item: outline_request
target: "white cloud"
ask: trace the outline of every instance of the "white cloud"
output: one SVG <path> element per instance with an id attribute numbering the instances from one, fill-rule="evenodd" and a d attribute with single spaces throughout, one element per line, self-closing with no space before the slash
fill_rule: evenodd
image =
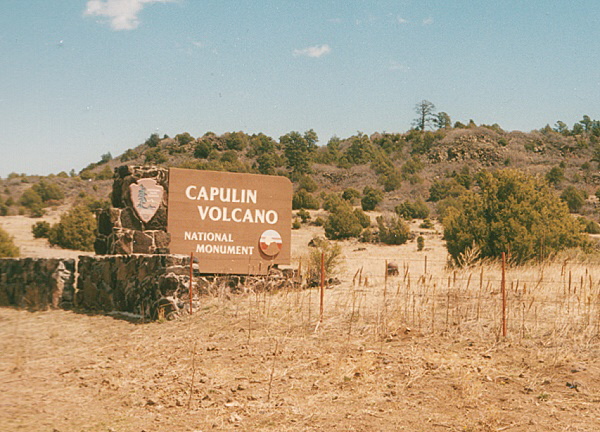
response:
<path id="1" fill-rule="evenodd" d="M 191 41 L 192 45 L 198 48 L 204 48 L 204 46 L 205 46 L 203 42 L 199 41 Z"/>
<path id="2" fill-rule="evenodd" d="M 169 3 L 176 0 L 87 0 L 86 8 L 84 15 L 105 17 L 109 20 L 112 30 L 132 30 L 138 27 L 139 23 L 138 15 L 142 9 L 146 4 L 159 3 Z"/>
<path id="3" fill-rule="evenodd" d="M 434 19 L 431 17 L 429 17 L 423 20 L 423 25 L 430 25 L 434 23 Z"/>
<path id="4" fill-rule="evenodd" d="M 408 22 L 407 20 L 399 16 L 397 18 L 397 22 L 400 24 L 407 24 Z"/>
<path id="5" fill-rule="evenodd" d="M 317 45 L 309 47 L 302 49 L 297 49 L 293 51 L 294 56 L 305 56 L 314 58 L 318 58 L 330 53 L 331 49 L 329 45 L 324 44 L 322 45 Z"/>

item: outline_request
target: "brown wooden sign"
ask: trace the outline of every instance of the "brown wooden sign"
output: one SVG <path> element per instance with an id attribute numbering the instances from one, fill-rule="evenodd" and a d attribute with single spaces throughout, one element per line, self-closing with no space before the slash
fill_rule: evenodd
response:
<path id="1" fill-rule="evenodd" d="M 266 274 L 271 264 L 290 264 L 291 250 L 291 218 L 292 184 L 286 177 L 170 168 L 169 174 L 168 217 L 168 231 L 171 236 L 170 251 L 175 254 L 193 254 L 199 259 L 200 273 L 247 274 Z"/>

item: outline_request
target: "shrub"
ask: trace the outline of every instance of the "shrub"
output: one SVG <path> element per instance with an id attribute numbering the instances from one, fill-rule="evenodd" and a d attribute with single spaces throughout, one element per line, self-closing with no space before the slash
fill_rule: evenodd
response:
<path id="1" fill-rule="evenodd" d="M 379 229 L 379 240 L 383 243 L 393 245 L 398 245 L 406 243 L 410 237 L 410 230 L 407 224 L 403 220 L 396 216 L 388 217 L 380 216 L 376 218 Z"/>
<path id="2" fill-rule="evenodd" d="M 339 194 L 333 193 L 329 193 L 331 194 L 325 195 L 322 206 L 324 210 L 331 212 L 335 212 L 339 206 L 347 206 L 350 204 L 341 198 Z"/>
<path id="3" fill-rule="evenodd" d="M 208 157 L 212 150 L 212 146 L 209 142 L 205 141 L 201 141 L 195 146 L 194 151 L 194 157 L 200 159 L 205 159 Z"/>
<path id="4" fill-rule="evenodd" d="M 596 222 L 592 220 L 588 219 L 584 217 L 579 217 L 578 220 L 580 222 L 582 229 L 583 232 L 590 234 L 600 234 L 600 225 Z"/>
<path id="5" fill-rule="evenodd" d="M 342 196 L 343 199 L 353 204 L 356 198 L 360 198 L 361 194 L 359 191 L 353 188 L 348 188 L 343 191 Z"/>
<path id="6" fill-rule="evenodd" d="M 49 223 L 45 221 L 41 221 L 36 223 L 32 226 L 32 233 L 35 239 L 36 238 L 48 238 L 51 227 Z"/>
<path id="7" fill-rule="evenodd" d="M 336 269 L 339 265 L 342 251 L 340 245 L 325 240 L 321 238 L 315 238 L 314 241 L 316 247 L 311 250 L 309 257 L 309 276 L 308 274 L 309 285 L 316 285 L 320 283 L 321 259 L 323 259 L 325 274 L 327 279 L 336 273 Z"/>
<path id="8" fill-rule="evenodd" d="M 458 263 L 460 255 L 470 248 L 475 247 L 480 251 L 480 257 L 498 257 L 504 252 L 510 251 L 512 257 L 517 264 L 525 262 L 535 257 L 544 258 L 556 251 L 584 244 L 580 230 L 580 225 L 569 215 L 567 206 L 557 198 L 545 182 L 515 170 L 506 169 L 493 173 L 483 172 L 478 175 L 478 183 L 480 188 L 478 192 L 469 191 L 459 198 L 459 207 L 450 207 L 442 221 L 448 251 L 454 261 Z"/>
<path id="9" fill-rule="evenodd" d="M 358 237 L 363 229 L 363 227 L 353 211 L 350 205 L 338 206 L 334 212 L 330 214 L 325 222 L 325 234 L 328 239 L 345 239 L 353 237 Z"/>
<path id="10" fill-rule="evenodd" d="M 20 254 L 19 248 L 15 245 L 13 239 L 7 232 L 0 228 L 0 257 L 18 257 Z"/>
<path id="11" fill-rule="evenodd" d="M 360 224 L 363 228 L 367 228 L 371 225 L 371 221 L 370 217 L 362 210 L 357 208 L 353 210 L 353 213 Z"/>
<path id="12" fill-rule="evenodd" d="M 425 241 L 423 236 L 418 236 L 417 239 L 417 249 L 418 251 L 422 251 L 423 250 L 425 245 Z"/>
<path id="13" fill-rule="evenodd" d="M 426 203 L 423 200 L 419 199 L 412 202 L 406 201 L 395 207 L 395 212 L 400 216 L 405 219 L 410 220 L 414 218 L 423 219 L 427 218 L 429 215 L 429 209 Z"/>
<path id="14" fill-rule="evenodd" d="M 401 187 L 402 182 L 405 176 L 396 169 L 394 169 L 384 174 L 380 177 L 379 182 L 384 186 L 384 190 L 387 192 L 393 191 Z"/>
<path id="15" fill-rule="evenodd" d="M 294 210 L 299 209 L 319 209 L 319 200 L 311 194 L 304 190 L 300 190 L 293 194 L 292 207 Z"/>
<path id="16" fill-rule="evenodd" d="M 258 170 L 261 174 L 270 175 L 275 175 L 275 168 L 281 165 L 281 162 L 276 154 L 268 153 L 262 153 L 257 159 L 257 164 Z"/>
<path id="17" fill-rule="evenodd" d="M 64 194 L 60 187 L 54 183 L 50 183 L 42 179 L 36 184 L 31 187 L 40 197 L 44 203 L 54 200 L 60 200 L 64 198 Z"/>
<path id="18" fill-rule="evenodd" d="M 178 134 L 175 136 L 175 140 L 181 145 L 185 145 L 195 140 L 196 139 L 187 132 L 183 132 L 185 133 Z"/>
<path id="19" fill-rule="evenodd" d="M 434 228 L 434 224 L 433 223 L 430 219 L 426 218 L 425 218 L 421 224 L 419 226 L 420 228 L 425 229 L 432 229 Z"/>
<path id="20" fill-rule="evenodd" d="M 452 178 L 451 179 L 439 180 L 435 180 L 430 187 L 429 192 L 429 196 L 428 201 L 437 202 L 450 196 L 453 197 L 457 197 L 466 191 L 465 187 L 458 183 L 458 179 Z"/>
<path id="21" fill-rule="evenodd" d="M 98 180 L 108 180 L 113 178 L 114 176 L 114 172 L 107 164 L 101 171 L 96 174 L 95 179 Z"/>
<path id="22" fill-rule="evenodd" d="M 145 163 L 152 164 L 161 164 L 167 161 L 167 156 L 157 147 L 150 149 L 146 151 L 144 155 L 145 157 Z"/>
<path id="23" fill-rule="evenodd" d="M 94 173 L 89 169 L 84 169 L 79 173 L 79 177 L 83 180 L 93 180 L 95 177 L 95 173 Z"/>
<path id="24" fill-rule="evenodd" d="M 121 162 L 125 162 L 130 161 L 136 159 L 139 155 L 136 151 L 132 149 L 127 149 L 119 158 Z"/>
<path id="25" fill-rule="evenodd" d="M 87 206 L 83 205 L 78 205 L 61 216 L 60 221 L 52 226 L 48 237 L 50 244 L 64 248 L 77 250 L 92 251 L 95 238 L 96 219 Z"/>
<path id="26" fill-rule="evenodd" d="M 156 147 L 160 142 L 160 138 L 158 134 L 156 133 L 154 133 L 150 135 L 150 136 L 145 142 L 145 144 L 149 147 Z"/>
<path id="27" fill-rule="evenodd" d="M 319 216 L 314 220 L 313 225 L 318 226 L 320 227 L 325 225 L 325 219 L 323 217 Z"/>
<path id="28" fill-rule="evenodd" d="M 363 197 L 361 200 L 361 206 L 364 211 L 370 211 L 374 210 L 379 203 L 383 200 L 383 192 L 370 186 L 365 186 L 363 193 Z"/>
<path id="29" fill-rule="evenodd" d="M 548 171 L 545 176 L 546 180 L 551 184 L 555 186 L 559 185 L 565 179 L 564 175 L 564 171 L 561 167 L 557 166 L 555 166 Z"/>
<path id="30" fill-rule="evenodd" d="M 568 205 L 569 211 L 574 213 L 579 212 L 585 203 L 587 198 L 587 194 L 585 191 L 578 189 L 573 186 L 569 186 L 561 193 L 560 198 Z"/>
<path id="31" fill-rule="evenodd" d="M 39 217 L 43 215 L 43 201 L 39 194 L 32 188 L 28 188 L 22 195 L 19 202 L 22 206 L 29 210 L 30 215 L 34 217 Z"/>
<path id="32" fill-rule="evenodd" d="M 301 223 L 300 219 L 296 218 L 294 218 L 292 225 L 292 229 L 296 230 L 301 228 Z"/>
<path id="33" fill-rule="evenodd" d="M 311 217 L 310 213 L 306 210 L 305 209 L 301 209 L 297 212 L 297 216 L 301 219 L 302 223 L 306 223 Z"/>
<path id="34" fill-rule="evenodd" d="M 304 175 L 302 176 L 301 176 L 298 183 L 299 183 L 299 188 L 307 191 L 312 193 L 318 189 L 318 185 L 314 179 L 308 175 Z"/>
<path id="35" fill-rule="evenodd" d="M 247 146 L 248 140 L 247 136 L 242 132 L 235 132 L 225 135 L 225 147 L 230 150 L 234 150 L 241 151 Z"/>

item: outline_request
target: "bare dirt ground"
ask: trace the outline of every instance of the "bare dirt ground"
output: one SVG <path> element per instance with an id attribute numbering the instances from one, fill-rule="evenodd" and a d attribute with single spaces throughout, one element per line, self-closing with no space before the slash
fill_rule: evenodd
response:
<path id="1" fill-rule="evenodd" d="M 475 309 L 453 315 L 450 308 L 423 309 L 435 319 L 430 326 L 415 327 L 412 322 L 421 322 L 421 314 L 413 309 L 411 322 L 408 302 L 397 309 L 380 302 L 385 282 L 383 272 L 386 259 L 399 261 L 403 273 L 425 274 L 425 255 L 429 272 L 446 279 L 443 242 L 433 230 L 426 233 L 426 251 L 417 253 L 415 241 L 402 246 L 379 246 L 343 241 L 342 284 L 326 290 L 323 321 L 319 324 L 319 292 L 312 290 L 206 297 L 201 311 L 176 321 L 144 323 L 115 316 L 87 315 L 69 311 L 29 312 L 0 308 L 0 431 L 205 431 L 209 430 L 322 431 L 594 431 L 600 430 L 600 346 L 594 325 L 584 327 L 596 336 L 557 338 L 563 326 L 553 333 L 537 322 L 540 331 L 527 338 L 513 332 L 505 339 L 485 327 L 487 322 L 472 319 Z M 296 264 L 307 252 L 306 243 L 323 229 L 308 227 L 293 232 L 293 254 Z M 0 222 L 15 238 L 24 225 L 0 217 Z M 27 254 L 46 254 L 43 244 L 19 244 Z M 406 287 L 400 276 L 389 279 L 389 289 L 399 290 L 399 302 Z M 363 267 L 362 285 L 352 282 L 357 270 Z M 596 285 L 590 280 L 589 295 Z"/>

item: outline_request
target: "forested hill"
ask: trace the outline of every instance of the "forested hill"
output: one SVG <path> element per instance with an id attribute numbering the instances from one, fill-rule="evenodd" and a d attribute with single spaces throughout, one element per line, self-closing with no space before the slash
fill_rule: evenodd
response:
<path id="1" fill-rule="evenodd" d="M 600 122 L 585 117 L 571 128 L 561 122 L 531 132 L 505 131 L 499 126 L 455 123 L 453 127 L 442 122 L 424 131 L 419 127 L 404 133 L 375 133 L 370 136 L 361 133 L 345 138 L 335 137 L 322 144 L 313 130 L 289 133 L 277 139 L 261 134 L 234 132 L 217 135 L 210 131 L 196 138 L 185 132 L 172 137 L 153 134 L 143 143 L 114 158 L 109 154 L 104 154 L 99 162 L 92 163 L 79 172 L 61 173 L 43 178 L 43 184 L 56 184 L 62 191 L 62 195 L 41 202 L 41 206 L 54 205 L 65 200 L 70 203 L 85 198 L 107 199 L 114 167 L 124 164 L 141 164 L 209 170 L 257 173 L 288 176 L 293 180 L 296 192 L 303 189 L 300 199 L 310 199 L 312 205 L 318 205 L 329 192 L 362 194 L 366 185 L 380 191 L 383 198 L 377 207 L 383 210 L 392 209 L 403 201 L 420 199 L 433 203 L 449 196 L 456 196 L 473 185 L 478 171 L 510 167 L 543 177 L 560 193 L 573 188 L 590 199 L 578 211 L 597 219 L 593 202 L 600 183 L 597 164 L 600 159 Z M 23 200 L 24 192 L 40 181 L 40 177 L 14 173 L 3 179 L 0 191 L 0 214 L 25 213 L 32 203 Z"/>

